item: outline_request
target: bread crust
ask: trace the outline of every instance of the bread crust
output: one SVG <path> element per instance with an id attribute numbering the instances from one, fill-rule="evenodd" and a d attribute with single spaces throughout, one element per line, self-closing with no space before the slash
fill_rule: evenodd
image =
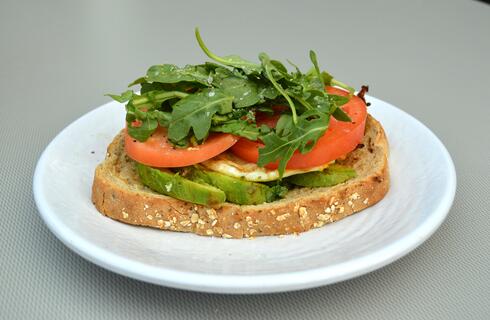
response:
<path id="1" fill-rule="evenodd" d="M 364 137 L 357 149 L 350 153 L 340 163 L 355 167 L 359 177 L 333 187 L 323 188 L 299 188 L 289 191 L 285 198 L 274 202 L 257 205 L 239 205 L 227 203 L 212 207 L 190 203 L 156 193 L 142 185 L 134 168 L 134 162 L 128 158 L 124 151 L 124 141 L 122 132 L 118 134 L 108 148 L 106 159 L 96 168 L 92 190 L 92 200 L 98 211 L 111 218 L 125 223 L 173 231 L 190 232 L 200 235 L 228 238 L 237 238 L 288 234 L 304 232 L 342 219 L 375 204 L 383 198 L 389 189 L 388 144 L 383 128 L 374 118 L 368 116 Z"/>

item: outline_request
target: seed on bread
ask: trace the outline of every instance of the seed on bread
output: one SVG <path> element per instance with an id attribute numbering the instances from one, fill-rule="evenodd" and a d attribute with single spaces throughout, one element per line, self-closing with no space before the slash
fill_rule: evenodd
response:
<path id="1" fill-rule="evenodd" d="M 326 222 L 331 220 L 331 215 L 329 214 L 319 214 L 318 217 L 319 220 L 323 222 Z"/>
<path id="2" fill-rule="evenodd" d="M 307 218 L 308 214 L 306 207 L 300 207 L 299 210 L 299 214 L 301 219 L 303 219 Z"/>
<path id="3" fill-rule="evenodd" d="M 192 214 L 190 219 L 192 223 L 194 223 L 198 222 L 199 218 L 199 215 L 196 213 L 194 213 Z"/>
<path id="4" fill-rule="evenodd" d="M 180 225 L 185 227 L 191 225 L 191 221 L 189 220 L 184 220 L 180 222 Z"/>
<path id="5" fill-rule="evenodd" d="M 287 213 L 280 215 L 276 217 L 276 220 L 279 221 L 283 221 L 287 219 L 287 218 L 291 216 L 290 213 Z"/>

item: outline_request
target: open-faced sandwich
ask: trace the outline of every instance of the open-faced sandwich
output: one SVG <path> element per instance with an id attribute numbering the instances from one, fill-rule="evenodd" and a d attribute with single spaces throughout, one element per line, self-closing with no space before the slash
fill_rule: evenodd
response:
<path id="1" fill-rule="evenodd" d="M 130 224 L 225 238 L 237 238 L 298 233 L 339 220 L 374 204 L 383 198 L 389 187 L 388 160 L 388 145 L 382 125 L 368 114 L 364 97 L 366 86 L 356 96 L 353 89 L 320 69 L 314 51 L 309 51 L 313 67 L 305 74 L 291 62 L 294 71 L 288 71 L 285 65 L 261 52 L 258 63 L 251 62 L 234 55 L 222 57 L 215 55 L 205 46 L 197 28 L 196 37 L 201 48 L 214 62 L 180 67 L 170 64 L 151 66 L 144 77 L 136 79 L 130 86 L 140 85 L 140 92 L 129 90 L 119 95 L 110 95 L 114 100 L 126 104 L 126 125 L 109 146 L 106 158 L 96 169 L 92 192 L 92 200 L 98 210 L 109 217 Z"/>

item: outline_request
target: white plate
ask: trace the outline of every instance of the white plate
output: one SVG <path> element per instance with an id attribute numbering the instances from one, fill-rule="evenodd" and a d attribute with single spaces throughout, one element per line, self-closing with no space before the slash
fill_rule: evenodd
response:
<path id="1" fill-rule="evenodd" d="M 427 239 L 439 226 L 447 215 L 455 195 L 456 179 L 454 165 L 445 147 L 429 129 L 408 114 L 379 99 L 369 98 L 372 104 L 369 110 L 384 126 L 390 145 L 391 189 L 383 200 L 376 205 L 341 221 L 296 236 L 276 237 L 260 237 L 253 240 L 231 240 L 198 236 L 193 234 L 169 232 L 123 224 L 103 216 L 95 209 L 90 199 L 93 175 L 96 165 L 103 160 L 107 146 L 124 124 L 124 108 L 113 101 L 88 113 L 64 129 L 47 147 L 38 162 L 34 177 L 34 195 L 40 213 L 50 230 L 67 246 L 85 258 L 104 268 L 136 279 L 167 286 L 199 291 L 226 293 L 257 293 L 295 290 L 329 284 L 358 276 L 386 265 L 408 253 Z"/>

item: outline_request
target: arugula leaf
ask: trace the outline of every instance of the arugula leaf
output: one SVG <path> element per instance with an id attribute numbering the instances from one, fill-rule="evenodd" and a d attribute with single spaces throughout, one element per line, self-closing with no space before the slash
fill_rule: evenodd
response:
<path id="1" fill-rule="evenodd" d="M 271 190 L 275 197 L 275 199 L 280 199 L 285 197 L 288 191 L 288 188 L 284 185 L 278 184 L 274 184 L 276 185 L 270 186 Z"/>
<path id="2" fill-rule="evenodd" d="M 155 65 L 150 67 L 147 72 L 146 79 L 148 82 L 171 83 L 176 83 L 185 81 L 188 82 L 196 82 L 205 85 L 209 85 L 208 79 L 209 75 L 209 71 L 205 67 L 201 66 L 185 66 L 184 68 L 180 68 L 172 64 L 165 64 L 161 65 Z"/>
<path id="3" fill-rule="evenodd" d="M 327 96 L 329 97 L 328 98 L 330 102 L 330 103 L 334 104 L 338 107 L 339 107 L 345 104 L 349 101 L 349 97 L 336 95 L 331 94 Z"/>
<path id="4" fill-rule="evenodd" d="M 260 101 L 260 97 L 258 93 L 258 88 L 256 84 L 252 81 L 245 79 L 237 77 L 228 77 L 221 80 L 217 86 L 222 90 L 224 94 L 234 97 L 234 103 L 235 107 L 239 108 L 243 108 L 255 105 Z"/>
<path id="5" fill-rule="evenodd" d="M 133 94 L 133 91 L 131 90 L 127 90 L 119 95 L 111 94 L 106 94 L 106 96 L 108 96 L 112 98 L 114 100 L 118 102 L 123 103 L 128 101 L 132 98 Z"/>
<path id="6" fill-rule="evenodd" d="M 344 112 L 341 108 L 336 108 L 334 112 L 332 114 L 335 118 L 337 120 L 345 122 L 351 122 L 352 120 L 348 115 L 348 114 Z"/>
<path id="7" fill-rule="evenodd" d="M 221 57 L 218 56 L 213 53 L 207 48 L 202 39 L 198 28 L 196 26 L 195 31 L 195 35 L 197 40 L 200 47 L 207 56 L 212 59 L 224 65 L 225 65 L 241 69 L 248 75 L 255 74 L 259 74 L 263 71 L 261 65 L 248 61 L 236 55 L 232 55 Z"/>
<path id="8" fill-rule="evenodd" d="M 295 76 L 302 76 L 302 73 L 298 66 L 288 59 L 287 60 L 287 61 L 290 65 L 294 67 L 296 71 L 294 75 Z"/>
<path id="9" fill-rule="evenodd" d="M 157 120 L 159 125 L 163 127 L 168 127 L 169 124 L 171 120 L 171 113 L 158 110 L 155 110 L 150 113 L 150 117 L 151 117 Z"/>
<path id="10" fill-rule="evenodd" d="M 156 130 L 158 124 L 167 127 L 170 120 L 170 113 L 157 110 L 164 101 L 176 98 L 183 98 L 189 95 L 185 93 L 176 91 L 165 92 L 155 91 L 151 91 L 140 96 L 140 95 L 133 94 L 132 99 L 126 104 L 126 119 L 128 130 L 128 134 L 132 137 L 142 142 L 147 140 L 150 135 Z M 138 125 L 133 125 L 134 120 L 138 122 Z"/>
<path id="11" fill-rule="evenodd" d="M 323 82 L 323 83 L 327 85 L 332 85 L 333 76 L 328 73 L 329 72 L 324 71 L 323 70 L 321 74 Z"/>
<path id="12" fill-rule="evenodd" d="M 346 90 L 352 95 L 353 94 L 355 90 L 350 86 L 334 78 L 332 75 L 325 71 L 322 71 L 321 76 L 322 79 L 324 84 L 330 86 L 337 86 Z"/>
<path id="13" fill-rule="evenodd" d="M 266 76 L 279 93 L 286 99 L 292 112 L 292 119 L 294 123 L 297 123 L 297 116 L 295 106 L 293 102 L 287 93 L 275 79 L 272 73 L 273 70 L 280 72 L 276 67 L 271 61 L 267 54 L 263 53 L 259 53 L 259 58 L 265 71 Z"/>
<path id="14" fill-rule="evenodd" d="M 344 96 L 332 95 L 328 95 L 329 100 L 331 104 L 331 113 L 337 120 L 345 122 L 351 122 L 352 120 L 347 113 L 346 113 L 339 107 L 345 104 L 349 101 L 349 98 Z"/>
<path id="15" fill-rule="evenodd" d="M 140 106 L 136 106 L 131 102 L 126 105 L 126 122 L 131 123 L 134 121 L 144 121 L 147 119 L 156 119 L 161 126 L 167 127 L 169 122 L 171 118 L 171 114 L 169 112 L 165 112 L 160 110 L 146 110 L 146 107 L 142 110 Z"/>
<path id="16" fill-rule="evenodd" d="M 261 103 L 266 101 L 267 100 L 273 100 L 277 98 L 281 95 L 279 91 L 277 91 L 275 87 L 271 84 L 258 82 L 258 94 L 260 98 Z"/>
<path id="17" fill-rule="evenodd" d="M 151 83 L 150 83 L 144 82 L 146 83 L 141 83 L 141 86 L 140 93 L 143 94 L 153 91 L 166 91 L 165 89 L 165 85 L 167 84 L 155 82 Z"/>
<path id="18" fill-rule="evenodd" d="M 215 132 L 219 132 L 228 133 L 238 136 L 244 137 L 248 139 L 253 141 L 257 140 L 260 134 L 260 129 L 254 124 L 244 120 L 233 119 L 211 127 L 211 131 Z"/>
<path id="19" fill-rule="evenodd" d="M 332 78 L 331 81 L 330 85 L 333 86 L 337 86 L 342 88 L 348 91 L 349 91 L 350 95 L 354 94 L 354 88 L 336 79 Z"/>
<path id="20" fill-rule="evenodd" d="M 205 85 L 189 82 L 183 81 L 178 83 L 161 83 L 157 82 L 147 83 L 142 83 L 140 91 L 142 95 L 151 91 L 178 91 L 188 93 L 192 93 L 206 86 Z"/>
<path id="21" fill-rule="evenodd" d="M 130 122 L 127 123 L 127 127 L 128 133 L 130 136 L 141 142 L 142 142 L 146 141 L 149 137 L 156 129 L 158 125 L 158 121 L 156 119 L 147 117 L 146 119 L 140 121 L 140 125 L 139 126 L 135 126 Z"/>
<path id="22" fill-rule="evenodd" d="M 270 60 L 270 64 L 273 66 L 275 70 L 280 76 L 276 78 L 279 79 L 282 77 L 289 78 L 290 76 L 287 69 L 280 61 L 276 60 Z"/>
<path id="23" fill-rule="evenodd" d="M 316 53 L 312 50 L 310 50 L 310 59 L 312 62 L 314 66 L 315 71 L 317 76 L 320 80 L 323 88 L 325 87 L 325 84 L 324 79 L 320 71 L 317 59 Z"/>
<path id="24" fill-rule="evenodd" d="M 228 113 L 232 111 L 232 105 L 233 97 L 225 95 L 220 89 L 205 89 L 200 92 L 188 96 L 182 99 L 173 105 L 172 118 L 169 124 L 168 137 L 173 142 L 177 142 L 187 137 L 191 128 L 197 140 L 201 141 L 207 136 L 211 126 L 212 117 L 215 113 L 224 114 Z"/>
<path id="25" fill-rule="evenodd" d="M 140 96 L 134 95 L 131 101 L 133 105 L 139 107 L 140 109 L 145 108 L 148 110 L 154 109 L 159 107 L 164 101 L 176 98 L 184 98 L 188 96 L 188 94 L 183 92 L 177 91 L 170 91 L 166 92 L 156 91 L 151 91 L 145 93 Z"/>
<path id="26" fill-rule="evenodd" d="M 295 125 L 292 117 L 287 115 L 282 115 L 279 121 L 275 131 L 261 137 L 265 145 L 263 148 L 259 148 L 259 158 L 257 164 L 260 166 L 264 166 L 269 163 L 279 160 L 279 164 L 278 168 L 281 178 L 288 162 L 291 158 L 297 149 L 302 153 L 310 152 L 318 140 L 327 130 L 329 122 L 329 115 L 315 110 L 308 110 L 298 117 L 298 121 Z"/>
<path id="27" fill-rule="evenodd" d="M 243 120 L 251 122 L 255 122 L 255 113 L 250 109 L 240 108 L 242 109 L 234 109 L 229 113 L 225 115 L 221 115 L 215 114 L 212 119 L 212 126 L 222 125 L 221 124 L 230 120 Z"/>
<path id="28" fill-rule="evenodd" d="M 139 77 L 129 84 L 128 83 L 128 87 L 130 87 L 138 84 L 142 84 L 147 82 L 146 79 L 146 77 Z"/>

